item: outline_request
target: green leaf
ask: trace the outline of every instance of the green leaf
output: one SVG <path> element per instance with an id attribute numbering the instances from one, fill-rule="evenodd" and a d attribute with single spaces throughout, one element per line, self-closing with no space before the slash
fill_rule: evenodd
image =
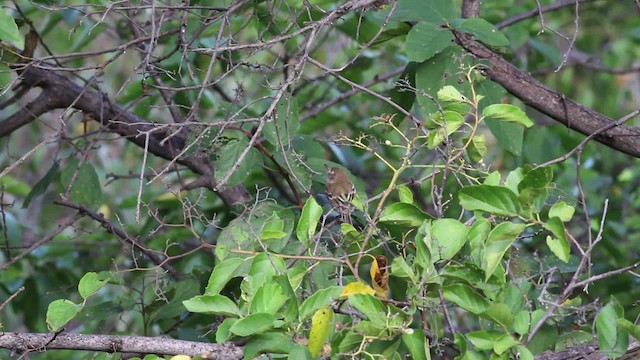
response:
<path id="1" fill-rule="evenodd" d="M 29 184 L 17 178 L 10 175 L 5 175 L 0 178 L 0 188 L 5 194 L 9 194 L 14 195 L 21 197 L 27 196 L 32 191 Z"/>
<path id="2" fill-rule="evenodd" d="M 509 41 L 505 35 L 492 24 L 481 18 L 471 18 L 467 19 L 462 19 L 451 22 L 454 29 L 471 33 L 477 40 L 491 46 L 505 46 L 509 45 Z"/>
<path id="3" fill-rule="evenodd" d="M 539 309 L 532 312 L 526 310 L 522 310 L 515 316 L 514 321 L 514 328 L 515 332 L 521 335 L 525 335 L 529 333 L 531 329 L 544 315 L 545 310 Z"/>
<path id="4" fill-rule="evenodd" d="M 56 332 L 66 325 L 70 321 L 80 312 L 83 306 L 74 303 L 66 299 L 59 299 L 50 303 L 47 310 L 46 319 L 47 325 L 50 332 Z"/>
<path id="5" fill-rule="evenodd" d="M 564 333 L 559 336 L 555 342 L 555 351 L 559 351 L 570 348 L 576 347 L 582 345 L 587 345 L 593 343 L 593 335 L 590 330 L 588 333 L 587 331 L 576 330 Z"/>
<path id="6" fill-rule="evenodd" d="M 444 111 L 444 122 L 442 119 L 442 113 L 438 112 L 432 114 L 432 117 L 425 122 L 425 127 L 431 127 L 434 123 L 437 127 L 437 129 L 429 132 L 427 144 L 428 149 L 433 149 L 439 145 L 464 124 L 464 118 L 459 113 L 451 111 Z"/>
<path id="7" fill-rule="evenodd" d="M 433 221 L 431 230 L 432 240 L 432 250 L 434 257 L 433 261 L 444 260 L 449 260 L 459 252 L 467 241 L 467 237 L 469 230 L 463 223 L 455 219 L 445 218 Z"/>
<path id="8" fill-rule="evenodd" d="M 305 278 L 306 274 L 310 271 L 310 269 L 300 264 L 297 264 L 291 268 L 286 271 L 287 275 L 290 285 L 294 291 L 298 289 L 302 283 Z"/>
<path id="9" fill-rule="evenodd" d="M 262 252 L 254 257 L 249 270 L 248 276 L 245 280 L 249 286 L 248 290 L 253 293 L 267 281 L 271 281 L 274 276 L 285 271 L 285 265 L 283 259 L 280 257 L 275 256 Z"/>
<path id="10" fill-rule="evenodd" d="M 492 119 L 486 119 L 486 123 L 500 146 L 507 151 L 516 156 L 520 156 L 522 152 L 522 148 L 524 132 L 524 127 L 519 124 Z"/>
<path id="11" fill-rule="evenodd" d="M 319 221 L 323 213 L 323 209 L 311 195 L 307 200 L 303 208 L 296 230 L 297 238 L 306 245 L 308 245 L 310 239 L 314 236 Z"/>
<path id="12" fill-rule="evenodd" d="M 446 134 L 451 134 L 461 126 L 464 122 L 464 117 L 459 113 L 454 111 L 448 110 L 444 110 L 444 118 L 442 112 L 438 111 L 431 114 L 432 115 L 425 120 L 425 127 L 428 129 L 441 129 L 444 135 L 444 127 L 448 128 Z"/>
<path id="13" fill-rule="evenodd" d="M 513 317 L 510 309 L 508 305 L 504 303 L 495 302 L 490 305 L 490 307 L 483 312 L 482 315 L 483 316 L 494 321 L 507 330 L 513 321 Z"/>
<path id="14" fill-rule="evenodd" d="M 469 142 L 469 138 L 462 139 L 464 144 L 468 143 L 468 146 L 466 148 L 466 152 L 467 156 L 472 163 L 478 163 L 483 159 L 487 152 L 486 140 L 484 134 L 476 134 Z"/>
<path id="15" fill-rule="evenodd" d="M 445 73 L 454 73 L 458 70 L 453 69 L 456 65 L 452 58 L 456 52 L 453 47 L 449 47 L 442 52 L 423 62 L 417 65 L 415 76 L 415 87 L 430 95 L 435 97 L 437 91 L 441 89 L 445 81 Z M 416 99 L 417 103 L 424 114 L 427 115 L 434 114 L 439 111 L 438 107 L 433 99 L 417 94 Z M 425 123 L 425 128 L 429 125 Z"/>
<path id="16" fill-rule="evenodd" d="M 263 129 L 263 134 L 268 142 L 277 147 L 279 147 L 288 145 L 289 140 L 298 130 L 300 125 L 299 120 L 297 101 L 293 98 L 282 97 L 276 107 L 276 115 L 274 119 L 266 124 Z"/>
<path id="17" fill-rule="evenodd" d="M 301 304 L 299 312 L 300 321 L 303 321 L 310 317 L 313 313 L 324 306 L 326 306 L 339 297 L 343 289 L 343 286 L 333 286 L 327 288 L 318 290 L 318 291 L 309 297 Z"/>
<path id="18" fill-rule="evenodd" d="M 456 359 L 458 360 L 463 359 L 468 360 L 467 356 L 468 346 L 465 336 L 458 332 L 454 338 L 454 342 L 455 346 L 459 349 L 461 355 L 460 359 Z"/>
<path id="19" fill-rule="evenodd" d="M 573 216 L 576 208 L 564 202 L 560 201 L 560 202 L 554 204 L 550 209 L 548 214 L 549 218 L 555 217 L 559 218 L 562 222 L 566 222 L 570 221 Z"/>
<path id="20" fill-rule="evenodd" d="M 604 308 L 602 308 L 596 317 L 595 322 L 596 332 L 597 330 L 598 343 L 600 350 L 609 357 L 617 357 L 622 355 L 626 352 L 628 345 L 628 334 L 620 328 L 618 328 L 617 321 L 620 318 L 624 318 L 624 309 L 614 297 Z"/>
<path id="21" fill-rule="evenodd" d="M 23 50 L 25 45 L 24 38 L 21 34 L 15 21 L 13 17 L 6 11 L 8 9 L 0 10 L 0 40 L 7 42 L 12 42 L 18 49 Z"/>
<path id="22" fill-rule="evenodd" d="M 476 220 L 470 229 L 468 234 L 470 249 L 471 247 L 471 256 L 475 264 L 480 267 L 482 263 L 482 252 L 484 248 L 484 244 L 491 230 L 491 224 L 487 219 L 480 217 L 481 218 L 476 218 Z"/>
<path id="23" fill-rule="evenodd" d="M 431 217 L 413 204 L 398 202 L 399 203 L 394 203 L 386 207 L 380 215 L 380 222 L 385 224 L 406 226 L 409 227 L 418 227 L 426 220 L 431 219 Z"/>
<path id="24" fill-rule="evenodd" d="M 83 299 L 87 300 L 86 299 L 94 294 L 101 288 L 108 283 L 110 279 L 100 275 L 94 272 L 88 272 L 83 276 L 79 282 L 78 288 L 79 292 Z"/>
<path id="25" fill-rule="evenodd" d="M 337 351 L 343 353 L 350 352 L 359 347 L 363 340 L 363 336 L 352 329 L 351 331 L 347 331 L 343 338 L 340 340 L 339 345 Z"/>
<path id="26" fill-rule="evenodd" d="M 267 313 L 275 315 L 278 310 L 288 301 L 289 297 L 284 292 L 281 286 L 276 282 L 266 282 L 258 289 L 251 299 L 250 306 L 250 313 Z"/>
<path id="27" fill-rule="evenodd" d="M 504 334 L 497 331 L 485 330 L 475 331 L 467 334 L 466 337 L 477 349 L 482 350 L 493 350 L 493 347 L 496 341 L 501 338 Z"/>
<path id="28" fill-rule="evenodd" d="M 284 308 L 280 309 L 279 313 L 283 315 L 285 320 L 289 322 L 297 321 L 299 316 L 299 304 L 298 299 L 289 279 L 289 274 L 281 274 L 276 276 L 276 281 L 282 291 L 282 293 L 286 299 Z"/>
<path id="29" fill-rule="evenodd" d="M 449 264 L 441 270 L 440 275 L 441 276 L 452 280 L 450 281 L 455 281 L 455 279 L 459 279 L 461 282 L 469 284 L 477 284 L 478 288 L 484 286 L 482 283 L 484 278 L 484 272 L 478 267 L 474 264 L 467 261 L 464 261 L 458 264 Z"/>
<path id="30" fill-rule="evenodd" d="M 365 294 L 355 294 L 349 296 L 348 299 L 349 303 L 356 309 L 364 314 L 368 319 L 374 323 L 380 323 L 384 324 L 385 320 L 383 319 L 386 315 L 387 310 L 384 304 L 377 298 L 371 295 Z"/>
<path id="31" fill-rule="evenodd" d="M 484 180 L 482 184 L 487 185 L 500 186 L 501 176 L 499 171 L 494 171 L 488 175 Z"/>
<path id="32" fill-rule="evenodd" d="M 420 227 L 416 236 L 415 245 L 416 243 L 416 256 L 414 262 L 415 267 L 419 275 L 419 279 L 413 279 L 414 284 L 418 281 L 428 283 L 439 283 L 439 278 L 434 266 L 434 262 L 432 254 L 432 247 L 433 243 L 431 233 L 431 221 L 425 221 Z"/>
<path id="33" fill-rule="evenodd" d="M 467 210 L 473 211 L 478 210 L 488 212 L 495 215 L 510 216 L 516 216 L 519 211 L 519 201 L 517 195 L 507 188 L 502 186 L 483 185 L 465 186 L 458 194 L 460 205 Z"/>
<path id="34" fill-rule="evenodd" d="M 255 359 L 260 353 L 288 354 L 295 345 L 290 334 L 287 334 L 279 332 L 269 332 L 262 334 L 258 334 L 250 337 L 246 344 L 243 348 L 244 352 L 244 359 Z"/>
<path id="35" fill-rule="evenodd" d="M 535 359 L 533 353 L 528 349 L 524 346 L 520 345 L 516 345 L 515 348 L 515 354 L 517 359 L 520 360 L 533 360 Z"/>
<path id="36" fill-rule="evenodd" d="M 408 265 L 406 261 L 402 256 L 395 257 L 392 262 L 391 271 L 394 277 L 409 278 L 411 282 L 416 283 L 416 276 L 412 268 Z"/>
<path id="37" fill-rule="evenodd" d="M 281 239 L 287 236 L 289 234 L 283 230 L 285 229 L 285 222 L 279 217 L 277 212 L 274 211 L 270 217 L 265 222 L 262 229 L 260 238 L 264 241 L 274 240 Z"/>
<path id="38" fill-rule="evenodd" d="M 521 156 L 524 131 L 524 127 L 519 124 L 492 119 L 486 119 L 485 121 L 500 146 L 505 150 L 516 156 Z M 502 98 L 507 91 L 496 83 L 487 79 L 483 79 L 475 84 L 477 93 L 485 96 L 480 102 L 480 109 L 484 109 L 484 107 L 501 103 Z"/>
<path id="39" fill-rule="evenodd" d="M 398 185 L 397 188 L 399 195 L 400 202 L 409 204 L 413 204 L 414 202 L 413 197 L 413 193 L 410 188 L 404 185 Z"/>
<path id="40" fill-rule="evenodd" d="M 314 357 L 321 355 L 322 348 L 329 338 L 332 328 L 332 324 L 334 316 L 334 313 L 331 307 L 327 306 L 317 310 L 315 314 L 313 315 L 312 320 L 311 328 L 308 341 L 308 347 L 310 354 Z"/>
<path id="41" fill-rule="evenodd" d="M 552 217 L 543 225 L 544 228 L 552 232 L 555 236 L 555 238 L 547 235 L 546 242 L 552 252 L 562 261 L 566 263 L 569 261 L 570 249 L 570 245 L 567 239 L 564 225 L 560 219 L 556 217 Z"/>
<path id="42" fill-rule="evenodd" d="M 59 173 L 59 164 L 55 161 L 47 172 L 33 187 L 25 199 L 22 207 L 27 208 L 32 200 L 45 193 L 50 184 L 54 181 L 56 177 Z"/>
<path id="43" fill-rule="evenodd" d="M 540 212 L 545 205 L 548 197 L 548 188 L 553 178 L 553 170 L 549 167 L 540 167 L 526 172 L 523 177 L 518 183 L 517 188 L 522 207 L 532 212 L 536 213 Z"/>
<path id="44" fill-rule="evenodd" d="M 451 32 L 431 23 L 420 22 L 411 29 L 407 36 L 405 46 L 409 61 L 422 62 L 432 57 L 451 45 L 453 37 Z"/>
<path id="45" fill-rule="evenodd" d="M 543 188 L 548 187 L 553 179 L 553 170 L 548 166 L 536 168 L 527 172 L 522 179 L 518 184 L 518 191 L 521 192 L 528 188 Z"/>
<path id="46" fill-rule="evenodd" d="M 519 194 L 518 187 L 519 183 L 521 182 L 525 175 L 526 171 L 523 167 L 519 167 L 509 172 L 505 180 L 505 184 L 503 184 L 515 193 L 515 194 Z"/>
<path id="47" fill-rule="evenodd" d="M 456 11 L 451 0 L 398 0 L 398 7 L 391 17 L 393 20 L 402 21 L 424 21 L 437 24 L 447 23 L 450 20 L 456 16 Z"/>
<path id="48" fill-rule="evenodd" d="M 418 360 L 429 360 L 431 359 L 430 355 L 429 344 L 428 340 L 423 330 L 419 329 L 413 329 L 409 332 L 404 332 L 401 337 L 403 342 L 411 355 L 411 359 Z"/>
<path id="49" fill-rule="evenodd" d="M 476 314 L 482 314 L 490 305 L 487 299 L 476 292 L 468 285 L 459 283 L 446 286 L 442 288 L 445 299 L 452 302 L 470 312 Z"/>
<path id="50" fill-rule="evenodd" d="M 283 231 L 288 234 L 284 238 L 276 240 L 273 239 L 265 244 L 270 251 L 279 252 L 286 246 L 289 241 L 288 235 L 294 231 L 295 217 L 292 211 L 274 202 L 260 202 L 253 207 L 251 212 L 247 212 L 244 216 L 240 216 L 233 220 L 221 231 L 220 235 L 217 239 L 217 247 L 221 246 L 225 246 L 229 249 L 256 251 L 256 250 L 265 251 L 262 247 L 265 243 L 260 244 L 259 237 L 256 236 L 265 225 L 274 220 L 273 212 L 277 213 L 283 224 Z M 223 251 L 220 255 L 224 255 Z"/>
<path id="51" fill-rule="evenodd" d="M 232 326 L 240 319 L 236 318 L 226 318 L 218 327 L 216 333 L 215 341 L 218 343 L 223 343 L 233 336 L 229 331 Z"/>
<path id="52" fill-rule="evenodd" d="M 229 331 L 237 336 L 246 337 L 256 334 L 260 334 L 272 329 L 274 324 L 275 318 L 272 314 L 268 313 L 254 313 L 240 319 L 236 322 L 230 327 Z"/>
<path id="53" fill-rule="evenodd" d="M 200 295 L 184 301 L 183 304 L 188 311 L 194 313 L 202 313 L 212 315 L 235 316 L 240 316 L 240 311 L 236 303 L 231 300 L 227 297 L 222 295 Z"/>
<path id="54" fill-rule="evenodd" d="M 220 261 L 224 261 L 231 250 L 227 244 L 219 244 L 221 243 L 217 244 L 214 250 L 215 257 Z"/>
<path id="55" fill-rule="evenodd" d="M 640 340 L 640 326 L 636 325 L 629 321 L 623 318 L 618 318 L 616 321 L 617 326 L 624 331 L 635 338 L 635 339 Z"/>
<path id="56" fill-rule="evenodd" d="M 510 222 L 503 222 L 496 226 L 489 234 L 485 244 L 484 257 L 482 267 L 485 272 L 485 282 L 492 276 L 506 252 L 511 246 L 521 232 L 526 228 L 527 224 L 518 224 Z"/>
<path id="57" fill-rule="evenodd" d="M 249 149 L 247 154 L 235 169 L 234 166 L 249 144 L 249 140 L 245 138 L 233 139 L 223 146 L 216 152 L 218 156 L 215 162 L 215 179 L 217 183 L 230 172 L 232 173 L 224 187 L 231 187 L 240 183 L 255 169 L 261 167 L 262 161 L 259 151 L 254 148 Z"/>
<path id="58" fill-rule="evenodd" d="M 312 360 L 314 359 L 309 352 L 307 347 L 301 344 L 295 344 L 291 349 L 288 354 L 287 360 Z"/>
<path id="59" fill-rule="evenodd" d="M 463 95 L 453 86 L 449 85 L 446 85 L 436 93 L 439 100 L 443 101 L 452 102 L 468 102 L 469 100 Z M 460 115 L 462 114 L 457 113 Z"/>
<path id="60" fill-rule="evenodd" d="M 511 335 L 507 334 L 504 334 L 498 338 L 495 342 L 493 346 L 493 349 L 496 354 L 500 355 L 502 354 L 509 349 L 517 345 L 518 343 Z"/>
<path id="61" fill-rule="evenodd" d="M 90 163 L 86 161 L 78 168 L 78 160 L 72 158 L 63 170 L 61 174 L 61 183 L 64 188 L 64 192 L 71 185 L 69 196 L 72 201 L 80 203 L 90 208 L 94 209 L 98 207 L 102 200 L 102 194 L 101 187 L 98 176 L 94 168 Z"/>
<path id="62" fill-rule="evenodd" d="M 493 119 L 510 122 L 516 123 L 522 125 L 526 127 L 530 127 L 534 124 L 532 120 L 519 108 L 513 105 L 509 104 L 493 104 L 485 107 L 482 113 L 483 117 Z"/>
<path id="63" fill-rule="evenodd" d="M 220 292 L 233 277 L 236 276 L 236 271 L 242 264 L 244 260 L 240 258 L 228 258 L 216 265 L 211 273 L 204 295 L 215 295 L 220 293 Z"/>

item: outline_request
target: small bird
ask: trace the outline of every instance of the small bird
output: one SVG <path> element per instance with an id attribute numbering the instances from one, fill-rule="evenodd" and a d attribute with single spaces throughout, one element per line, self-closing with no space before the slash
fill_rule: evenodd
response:
<path id="1" fill-rule="evenodd" d="M 340 215 L 342 222 L 352 224 L 351 214 L 356 209 L 351 203 L 355 196 L 356 190 L 354 185 L 345 171 L 337 167 L 332 167 L 325 165 L 327 172 L 327 182 L 325 188 L 327 195 L 332 206 Z"/>

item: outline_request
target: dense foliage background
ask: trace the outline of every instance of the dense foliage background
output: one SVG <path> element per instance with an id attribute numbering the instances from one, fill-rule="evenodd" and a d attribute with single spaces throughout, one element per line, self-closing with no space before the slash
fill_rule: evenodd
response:
<path id="1" fill-rule="evenodd" d="M 107 359 L 185 355 L 225 359 L 260 356 L 304 358 L 562 359 L 566 348 L 587 352 L 586 344 L 597 344 L 605 355 L 613 358 L 637 351 L 638 283 L 640 131 L 635 128 L 639 102 L 640 5 L 637 1 L 573 0 L 475 0 L 226 1 L 45 1 L 7 2 L 0 10 L 1 61 L 0 134 L 0 349 L 0 358 Z M 339 223 L 324 194 L 327 165 L 347 169 L 357 190 L 353 225 Z"/>

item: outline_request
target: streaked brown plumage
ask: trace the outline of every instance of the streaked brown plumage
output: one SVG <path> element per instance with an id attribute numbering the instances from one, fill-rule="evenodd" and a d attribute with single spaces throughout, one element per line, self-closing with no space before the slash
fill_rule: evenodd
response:
<path id="1" fill-rule="evenodd" d="M 356 190 L 354 185 L 345 171 L 342 168 L 326 166 L 327 172 L 327 182 L 325 188 L 327 195 L 332 206 L 340 215 L 342 222 L 351 223 L 351 214 L 354 210 L 354 206 L 350 203 L 355 198 Z"/>

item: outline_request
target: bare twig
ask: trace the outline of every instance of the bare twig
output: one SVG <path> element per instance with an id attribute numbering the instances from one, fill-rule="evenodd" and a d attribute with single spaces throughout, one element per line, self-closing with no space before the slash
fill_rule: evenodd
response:
<path id="1" fill-rule="evenodd" d="M 595 0 L 558 0 L 550 5 L 540 6 L 530 11 L 523 13 L 517 15 L 506 19 L 496 24 L 497 29 L 502 29 L 509 26 L 526 19 L 536 16 L 542 17 L 542 14 L 548 12 L 555 11 L 567 6 L 573 5 L 576 3 L 580 3 L 589 2 Z"/>
<path id="2" fill-rule="evenodd" d="M 176 279 L 181 279 L 183 276 L 168 263 L 167 260 L 162 258 L 157 252 L 146 247 L 136 239 L 125 232 L 124 230 L 117 227 L 112 224 L 101 214 L 97 213 L 83 205 L 74 203 L 66 200 L 59 200 L 54 203 L 70 208 L 78 210 L 81 215 L 86 215 L 95 220 L 106 230 L 139 250 L 154 263 L 164 269 Z"/>
<path id="3" fill-rule="evenodd" d="M 24 288 L 26 287 L 22 286 L 19 288 L 14 292 L 5 300 L 1 303 L 0 304 L 0 311 L 10 302 L 14 299 L 22 292 L 26 289 Z"/>
<path id="4" fill-rule="evenodd" d="M 36 249 L 42 245 L 52 240 L 56 236 L 64 231 L 68 227 L 72 225 L 76 222 L 83 217 L 81 213 L 77 213 L 73 216 L 68 218 L 60 224 L 58 225 L 56 229 L 46 236 L 30 245 L 26 250 L 19 254 L 0 266 L 0 271 L 2 271 L 14 264 L 21 259 L 28 255 Z"/>

